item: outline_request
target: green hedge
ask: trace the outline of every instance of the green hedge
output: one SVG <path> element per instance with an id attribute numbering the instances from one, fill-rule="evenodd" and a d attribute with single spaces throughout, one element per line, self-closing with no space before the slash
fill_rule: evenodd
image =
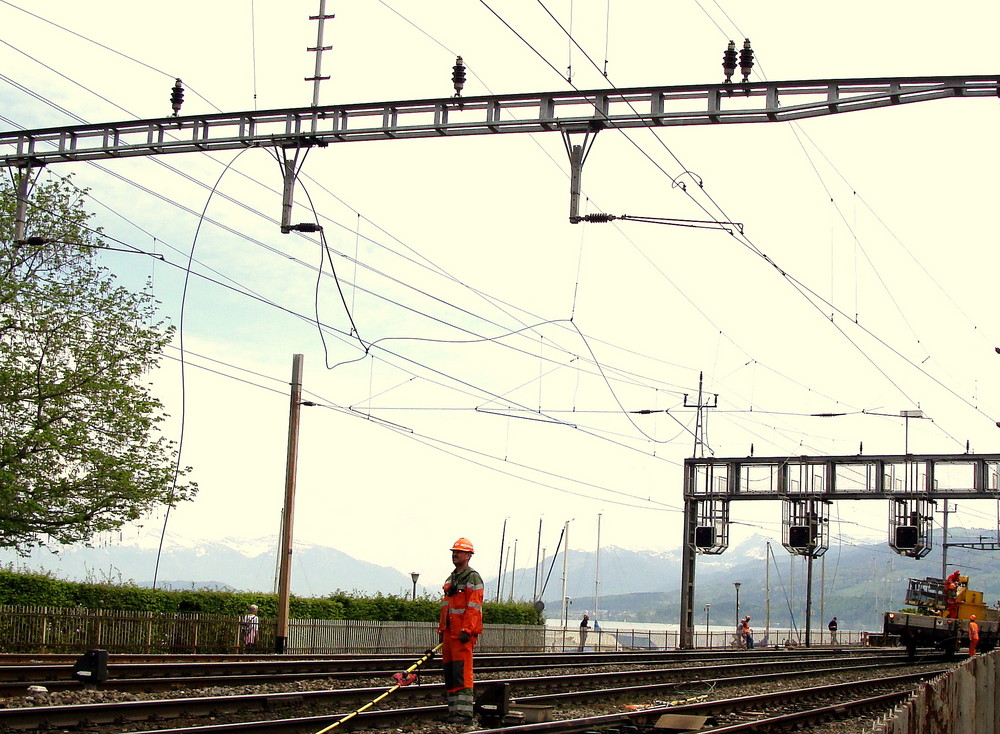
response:
<path id="1" fill-rule="evenodd" d="M 180 591 L 151 589 L 130 585 L 79 583 L 59 580 L 50 575 L 25 573 L 0 569 L 0 604 L 23 606 L 78 607 L 90 609 L 243 615 L 250 604 L 257 604 L 261 618 L 277 617 L 278 600 L 276 595 L 204 590 L 186 590 Z M 326 598 L 306 598 L 290 596 L 289 615 L 291 619 L 343 619 L 373 621 L 402 621 L 433 622 L 438 619 L 439 599 L 424 596 L 413 600 L 408 597 L 386 596 L 362 597 L 338 591 Z M 535 625 L 543 623 L 540 615 L 530 603 L 488 603 L 483 606 L 485 623 Z"/>

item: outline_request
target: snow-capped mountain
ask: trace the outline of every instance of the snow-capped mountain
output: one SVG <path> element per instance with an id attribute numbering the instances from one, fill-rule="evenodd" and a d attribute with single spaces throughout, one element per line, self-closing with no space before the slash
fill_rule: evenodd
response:
<path id="1" fill-rule="evenodd" d="M 250 539 L 226 538 L 219 540 L 197 540 L 169 534 L 164 543 L 157 572 L 157 587 L 162 588 L 219 588 L 241 591 L 272 592 L 275 586 L 278 541 L 275 536 Z M 9 568 L 49 572 L 62 579 L 100 583 L 133 583 L 140 586 L 151 585 L 157 565 L 158 538 L 155 542 L 148 537 L 137 537 L 111 542 L 105 541 L 91 548 L 67 547 L 56 553 L 38 548 L 22 558 L 10 550 L 0 548 L 0 563 Z M 353 558 L 333 548 L 297 542 L 294 549 L 291 579 L 293 593 L 300 596 L 322 597 L 338 590 L 368 594 L 409 594 L 412 587 L 410 578 L 396 570 Z"/>

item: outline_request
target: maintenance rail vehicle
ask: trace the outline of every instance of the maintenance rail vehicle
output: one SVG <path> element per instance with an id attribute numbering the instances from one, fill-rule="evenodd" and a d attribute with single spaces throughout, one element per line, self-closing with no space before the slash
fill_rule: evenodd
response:
<path id="1" fill-rule="evenodd" d="M 968 626 L 971 618 L 975 617 L 980 629 L 979 651 L 993 650 L 997 643 L 1000 626 L 1000 611 L 983 604 L 983 592 L 968 589 L 968 578 L 956 571 L 946 579 L 930 577 L 922 579 L 910 579 L 905 603 L 917 611 L 888 612 L 884 614 L 884 639 L 894 636 L 899 637 L 899 643 L 905 647 L 910 658 L 915 657 L 917 646 L 934 647 L 943 651 L 946 657 L 952 657 L 959 646 L 968 645 Z"/>

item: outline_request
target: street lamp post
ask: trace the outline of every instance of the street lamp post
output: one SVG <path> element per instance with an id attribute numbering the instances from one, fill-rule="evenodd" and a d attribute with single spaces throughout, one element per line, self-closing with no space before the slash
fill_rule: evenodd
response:
<path id="1" fill-rule="evenodd" d="M 736 613 L 736 625 L 739 629 L 740 619 L 740 615 L 739 592 L 741 584 L 740 582 L 734 582 L 735 591 Z"/>
<path id="2" fill-rule="evenodd" d="M 412 594 L 412 598 L 415 602 L 416 594 L 416 587 L 417 581 L 419 577 L 419 572 L 411 572 L 410 574 L 413 586 Z"/>
<path id="3" fill-rule="evenodd" d="M 710 641 L 709 628 L 710 611 L 711 605 L 710 603 L 706 603 L 705 605 L 706 623 L 705 621 L 706 637 L 706 647 L 711 647 Z"/>

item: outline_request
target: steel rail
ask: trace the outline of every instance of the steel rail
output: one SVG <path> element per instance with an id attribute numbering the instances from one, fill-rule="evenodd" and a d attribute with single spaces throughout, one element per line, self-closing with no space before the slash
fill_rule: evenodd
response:
<path id="1" fill-rule="evenodd" d="M 478 731 L 469 734 L 529 734 L 533 732 L 557 732 L 564 734 L 591 732 L 599 728 L 623 724 L 634 728 L 627 730 L 636 734 L 639 730 L 638 724 L 656 721 L 663 713 L 697 713 L 699 704 L 687 706 L 665 707 L 637 712 L 627 712 L 577 719 L 502 727 Z M 292 734 L 315 731 L 346 716 L 341 714 L 278 719 L 155 730 L 156 734 L 253 734 L 260 732 L 271 734 Z M 871 679 L 853 684 L 841 684 L 734 699 L 725 699 L 715 703 L 730 703 L 735 706 L 748 702 L 758 704 L 769 698 L 777 700 L 798 694 L 815 695 L 819 691 L 830 691 L 842 687 L 860 687 L 882 683 L 890 684 L 922 679 L 934 673 L 922 673 L 879 679 Z M 361 722 L 382 728 L 408 720 L 424 720 L 438 716 L 446 710 L 444 706 L 435 706 L 363 712 L 356 717 Z M 133 733 L 134 734 L 154 734 L 153 730 Z M 889 694 L 903 696 L 910 695 L 908 691 L 898 694 Z M 619 696 L 628 690 L 612 692 Z"/>
<path id="2" fill-rule="evenodd" d="M 471 732 L 469 734 L 533 734 L 537 732 L 572 734 L 623 723 L 639 727 L 652 725 L 663 714 L 713 715 L 738 712 L 743 709 L 757 709 L 796 699 L 808 700 L 817 696 L 838 695 L 842 693 L 852 694 L 858 690 L 877 686 L 902 685 L 918 682 L 947 671 L 948 666 L 938 670 L 820 686 L 674 706 L 658 706 L 632 712 L 623 712 L 592 717 L 509 726 Z M 839 702 L 833 705 L 777 716 L 791 722 L 797 717 L 815 717 L 838 707 L 849 706 L 851 702 Z M 745 731 L 762 728 L 767 731 L 765 718 L 711 729 L 712 734 L 728 731 Z M 910 696 L 911 690 L 890 694 L 881 694 L 874 699 L 896 700 Z M 872 699 L 860 699 L 859 704 Z"/>
<path id="3" fill-rule="evenodd" d="M 125 654 L 109 653 L 108 665 L 122 666 L 148 664 L 170 664 L 187 665 L 212 663 L 238 665 L 283 665 L 305 663 L 332 663 L 392 667 L 408 664 L 422 650 L 415 649 L 409 654 L 286 654 L 278 656 L 273 654 L 252 655 L 208 654 Z M 493 661 L 549 661 L 553 660 L 576 661 L 582 660 L 601 662 L 649 660 L 717 659 L 721 655 L 736 655 L 749 654 L 744 650 L 700 648 L 687 650 L 674 649 L 603 652 L 547 652 L 481 653 L 476 655 L 476 660 Z M 72 665 L 80 658 L 80 654 L 45 653 L 41 654 L 19 653 L 0 653 L 0 671 L 16 666 L 30 667 Z M 799 657 L 823 654 L 875 654 L 883 648 L 863 648 L 815 646 L 811 648 L 757 648 L 752 654 L 773 657 Z M 887 654 L 893 651 L 885 648 Z"/>
<path id="4" fill-rule="evenodd" d="M 105 726 L 121 720 L 134 721 L 253 712 L 307 705 L 343 705 L 368 701 L 384 692 L 386 687 L 212 696 L 71 705 L 0 709 L 0 730 L 19 730 L 36 728 L 43 724 L 49 727 L 71 727 L 86 722 Z M 793 671 L 773 669 L 790 665 L 793 661 L 751 662 L 722 666 L 610 672 L 579 675 L 515 678 L 496 681 L 509 684 L 512 693 L 551 688 L 560 690 L 518 699 L 523 702 L 567 696 L 604 698 L 632 691 L 648 692 L 697 683 L 712 684 L 745 680 L 748 668 L 754 671 L 754 678 L 817 675 L 868 667 L 885 668 L 884 660 L 874 660 L 863 666 L 850 667 L 838 664 L 833 667 L 814 668 L 812 664 L 823 661 L 801 661 Z M 407 701 L 443 698 L 443 684 L 424 684 L 399 689 L 396 693 Z M 731 673 L 728 677 L 691 681 L 689 677 L 710 670 Z M 581 691 L 580 685 L 615 686 Z M 839 658 L 828 662 L 849 663 L 849 659 Z M 907 662 L 898 662 L 897 666 L 909 666 Z M 686 676 L 687 680 L 677 681 L 679 676 Z"/>
<path id="5" fill-rule="evenodd" d="M 754 721 L 711 728 L 711 734 L 735 734 L 739 732 L 757 731 L 774 732 L 775 728 L 827 720 L 848 718 L 861 712 L 876 709 L 883 711 L 894 707 L 913 694 L 909 690 L 883 694 L 808 710 L 769 717 Z"/>
<path id="6" fill-rule="evenodd" d="M 196 656 L 169 658 L 161 660 L 145 656 L 109 656 L 108 669 L 112 684 L 124 679 L 143 678 L 155 679 L 188 677 L 197 678 L 235 676 L 299 674 L 313 672 L 325 675 L 336 672 L 378 675 L 389 675 L 411 664 L 412 657 L 393 656 L 375 657 L 328 657 L 232 659 L 226 660 L 206 659 Z M 672 651 L 656 653 L 594 653 L 477 655 L 477 669 L 532 669 L 582 667 L 613 664 L 664 664 L 679 662 L 718 661 L 721 654 L 737 657 L 745 652 Z M 7 682 L 33 684 L 73 680 L 73 665 L 79 656 L 51 656 L 32 663 L 10 663 L 0 657 L 0 686 Z M 871 650 L 860 651 L 815 649 L 810 652 L 777 650 L 755 653 L 755 659 L 801 659 L 820 656 L 874 654 Z M 440 670 L 440 664 L 425 665 L 424 671 Z M 893 657 L 898 651 L 888 651 L 882 654 Z"/>
<path id="7" fill-rule="evenodd" d="M 0 697 L 23 694 L 28 686 L 42 686 L 49 690 L 81 690 L 97 684 L 102 690 L 135 691 L 149 692 L 208 686 L 234 686 L 259 684 L 264 676 L 270 683 L 291 682 L 302 680 L 349 680 L 365 678 L 388 678 L 401 668 L 368 668 L 368 662 L 356 668 L 351 661 L 313 661 L 303 664 L 293 661 L 273 661 L 241 664 L 229 663 L 220 668 L 212 664 L 205 668 L 198 664 L 142 664 L 130 666 L 108 666 L 109 679 L 99 684 L 74 679 L 71 666 L 12 666 L 5 670 L 0 667 Z M 520 660 L 488 659 L 476 667 L 478 672 L 485 675 L 501 674 L 511 671 L 532 671 L 578 669 L 614 664 L 637 666 L 708 662 L 718 665 L 720 656 L 699 656 L 670 660 L 643 658 L 635 660 L 615 658 L 604 661 L 583 661 L 569 657 L 570 663 L 561 658 L 542 662 L 532 657 L 530 661 Z M 869 656 L 837 656 L 831 657 L 773 656 L 770 660 L 758 655 L 741 661 L 734 656 L 727 664 L 760 664 L 804 663 L 816 660 L 837 660 L 846 664 L 874 660 L 881 664 L 894 660 L 904 660 L 903 654 Z M 422 676 L 441 675 L 440 665 L 431 665 L 422 669 Z"/>

